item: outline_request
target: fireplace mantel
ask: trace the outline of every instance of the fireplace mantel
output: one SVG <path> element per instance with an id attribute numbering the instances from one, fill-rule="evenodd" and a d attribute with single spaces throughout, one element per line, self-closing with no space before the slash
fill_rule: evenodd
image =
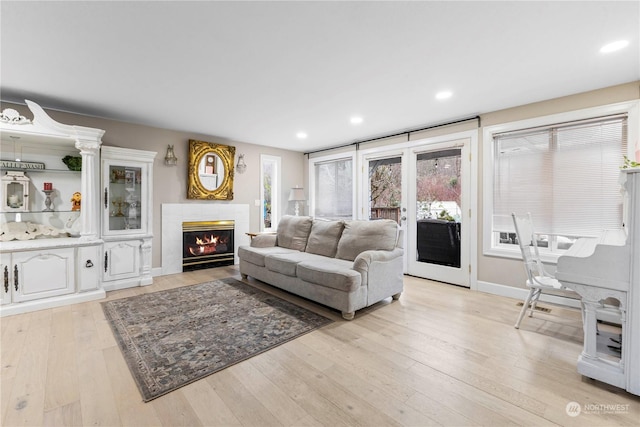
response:
<path id="1" fill-rule="evenodd" d="M 250 244 L 249 236 L 245 233 L 249 232 L 249 204 L 188 203 L 185 204 L 162 204 L 162 243 L 161 247 L 162 253 L 162 275 L 173 274 L 182 272 L 182 259 L 183 255 L 182 240 L 182 223 L 190 221 L 229 220 L 235 220 L 235 233 L 234 250 L 236 255 L 235 264 L 239 262 L 237 258 L 238 246 Z"/>

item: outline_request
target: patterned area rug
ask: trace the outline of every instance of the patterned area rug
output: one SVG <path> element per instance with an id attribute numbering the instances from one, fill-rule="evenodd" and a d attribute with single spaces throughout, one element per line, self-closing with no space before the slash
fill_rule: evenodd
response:
<path id="1" fill-rule="evenodd" d="M 131 297 L 102 303 L 103 310 L 145 402 L 149 401 L 220 370 L 258 354 L 332 322 L 331 320 L 231 278 Z"/>

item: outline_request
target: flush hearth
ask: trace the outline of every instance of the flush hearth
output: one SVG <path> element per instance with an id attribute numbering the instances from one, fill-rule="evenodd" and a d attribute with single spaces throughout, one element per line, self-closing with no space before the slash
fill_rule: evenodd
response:
<path id="1" fill-rule="evenodd" d="M 234 263 L 234 220 L 219 220 L 215 221 L 182 222 L 183 240 L 183 267 L 182 271 L 187 271 L 231 265 Z"/>

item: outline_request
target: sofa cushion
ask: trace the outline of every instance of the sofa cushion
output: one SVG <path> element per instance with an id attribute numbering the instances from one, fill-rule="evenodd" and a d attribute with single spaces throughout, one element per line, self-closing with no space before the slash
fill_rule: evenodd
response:
<path id="1" fill-rule="evenodd" d="M 311 231 L 307 243 L 306 252 L 333 258 L 337 252 L 337 248 L 344 226 L 344 221 L 338 221 L 313 220 Z"/>
<path id="2" fill-rule="evenodd" d="M 267 255 L 274 254 L 296 253 L 300 251 L 290 249 L 278 247 L 260 247 L 240 246 L 238 250 L 238 256 L 242 260 L 261 267 L 265 267 L 265 258 Z"/>
<path id="3" fill-rule="evenodd" d="M 369 250 L 391 250 L 395 247 L 397 238 L 397 224 L 394 220 L 382 219 L 383 220 L 366 221 L 358 220 L 346 221 L 342 235 L 338 244 L 336 258 L 353 261 L 362 252 Z"/>
<path id="4" fill-rule="evenodd" d="M 296 277 L 296 268 L 297 264 L 303 261 L 307 261 L 318 260 L 319 256 L 304 252 L 293 252 L 295 253 L 277 254 L 272 254 L 265 256 L 265 266 L 268 270 L 289 276 Z"/>
<path id="5" fill-rule="evenodd" d="M 312 218 L 307 216 L 294 216 L 286 215 L 279 222 L 277 230 L 277 246 L 300 251 L 304 251 L 306 247 L 307 241 L 312 225 Z"/>
<path id="6" fill-rule="evenodd" d="M 303 261 L 298 264 L 296 269 L 298 278 L 308 282 L 322 286 L 331 288 L 346 292 L 353 292 L 362 284 L 362 278 L 360 273 L 352 269 L 352 262 L 347 261 L 334 258 L 326 258 L 323 260 Z"/>

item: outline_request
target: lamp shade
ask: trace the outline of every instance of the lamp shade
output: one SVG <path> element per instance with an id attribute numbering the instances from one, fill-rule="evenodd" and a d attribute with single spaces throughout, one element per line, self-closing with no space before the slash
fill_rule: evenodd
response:
<path id="1" fill-rule="evenodd" d="M 291 189 L 289 197 L 289 201 L 305 201 L 306 199 L 303 188 L 296 187 Z"/>

